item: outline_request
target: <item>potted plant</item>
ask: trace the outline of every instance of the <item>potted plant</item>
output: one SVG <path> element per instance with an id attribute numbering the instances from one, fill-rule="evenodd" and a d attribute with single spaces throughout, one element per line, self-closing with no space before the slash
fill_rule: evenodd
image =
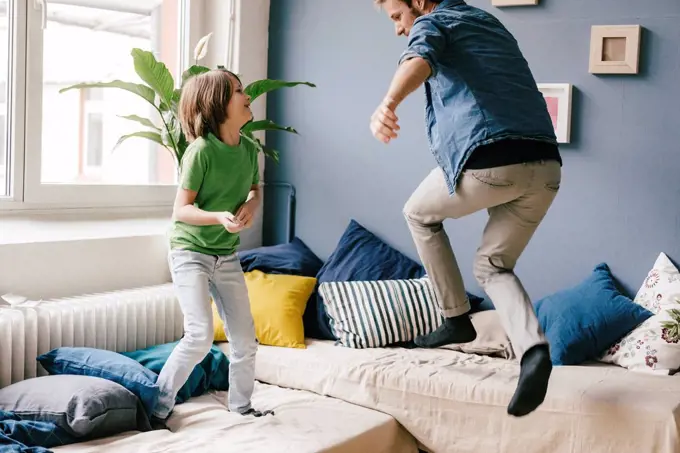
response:
<path id="1" fill-rule="evenodd" d="M 117 88 L 136 94 L 150 104 L 158 114 L 159 119 L 155 121 L 136 115 L 126 115 L 121 117 L 138 123 L 147 129 L 121 136 L 113 149 L 129 138 L 138 137 L 156 142 L 171 152 L 178 170 L 188 143 L 181 129 L 178 112 L 178 106 L 183 86 L 190 77 L 209 71 L 209 67 L 198 65 L 198 61 L 205 57 L 212 32 L 200 39 L 194 51 L 194 64 L 183 72 L 180 87 L 176 88 L 175 80 L 164 63 L 157 61 L 152 52 L 136 48 L 131 51 L 135 71 L 144 83 L 138 83 L 116 80 L 105 82 L 78 83 L 61 89 L 60 93 L 75 89 L 94 88 Z M 249 121 L 242 129 L 244 137 L 252 142 L 260 152 L 278 162 L 279 152 L 263 144 L 253 133 L 259 131 L 276 130 L 297 133 L 294 128 L 279 125 L 267 119 Z M 271 79 L 263 79 L 251 83 L 243 89 L 251 98 L 251 102 L 261 95 L 280 88 L 304 85 L 315 87 L 311 82 L 293 82 Z"/>

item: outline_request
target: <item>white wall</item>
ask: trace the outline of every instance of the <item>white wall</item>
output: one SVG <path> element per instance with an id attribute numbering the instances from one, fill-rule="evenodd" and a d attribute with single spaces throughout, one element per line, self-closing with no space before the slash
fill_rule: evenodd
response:
<path id="1" fill-rule="evenodd" d="M 0 295 L 10 292 L 35 299 L 43 299 L 157 284 L 170 281 L 165 258 L 167 248 L 165 237 L 161 235 L 150 235 L 100 239 L 88 239 L 20 244 L 7 244 L 0 246 Z"/>
<path id="2" fill-rule="evenodd" d="M 53 224 L 54 215 L 35 216 L 23 214 L 8 220 L 0 215 L 0 294 L 11 292 L 35 298 L 49 298 L 157 284 L 169 281 L 166 258 L 167 244 L 165 233 L 169 215 L 136 214 L 134 222 L 143 223 L 141 227 L 130 228 L 126 220 L 119 220 L 114 228 L 108 220 L 88 221 L 92 215 L 81 213 L 70 215 L 61 215 L 67 221 Z M 236 0 L 237 13 L 241 19 L 247 21 L 237 31 L 237 54 L 240 59 L 237 70 L 246 81 L 264 78 L 267 74 L 267 59 L 269 0 Z M 204 28 L 204 33 L 192 34 L 192 38 L 213 31 L 211 50 L 206 63 L 223 65 L 226 57 L 225 28 L 229 3 L 225 0 L 203 0 L 204 10 L 199 20 Z M 242 248 L 251 248 L 261 244 L 262 230 L 262 211 L 251 230 L 242 234 Z M 264 118 L 266 101 L 262 99 L 253 105 L 255 118 Z M 31 241 L 32 234 L 40 238 L 38 242 Z M 58 229 L 60 234 L 51 234 Z"/>

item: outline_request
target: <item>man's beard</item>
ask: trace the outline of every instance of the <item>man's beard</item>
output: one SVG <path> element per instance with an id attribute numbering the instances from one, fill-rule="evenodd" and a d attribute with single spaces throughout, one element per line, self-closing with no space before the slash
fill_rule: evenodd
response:
<path id="1" fill-rule="evenodd" d="M 423 15 L 421 11 L 420 11 L 414 7 L 411 7 L 410 10 L 411 14 L 415 17 L 413 18 L 417 18 Z"/>

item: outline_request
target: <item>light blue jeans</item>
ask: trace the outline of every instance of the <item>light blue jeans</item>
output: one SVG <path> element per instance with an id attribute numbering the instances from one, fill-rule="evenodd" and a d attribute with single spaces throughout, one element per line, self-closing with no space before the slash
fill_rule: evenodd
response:
<path id="1" fill-rule="evenodd" d="M 169 263 L 176 292 L 184 318 L 184 335 L 169 357 L 157 380 L 160 390 L 160 397 L 153 416 L 163 419 L 167 418 L 174 406 L 177 393 L 187 380 L 195 366 L 203 360 L 212 346 L 214 336 L 212 311 L 210 297 L 212 295 L 221 318 L 224 322 L 226 335 L 230 345 L 230 356 L 228 404 L 229 410 L 241 413 L 251 410 L 251 398 L 254 388 L 254 372 L 257 343 L 246 283 L 238 257 L 234 254 L 226 256 L 215 256 L 184 250 L 170 250 Z"/>

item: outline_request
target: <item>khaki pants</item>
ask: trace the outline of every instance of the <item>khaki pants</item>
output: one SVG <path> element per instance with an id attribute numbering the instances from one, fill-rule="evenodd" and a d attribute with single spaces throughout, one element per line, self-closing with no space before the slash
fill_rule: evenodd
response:
<path id="1" fill-rule="evenodd" d="M 531 347 L 546 341 L 536 318 L 532 303 L 521 282 L 514 273 L 515 265 L 555 198 L 561 182 L 561 167 L 557 161 L 540 161 L 481 170 L 466 170 L 460 177 L 454 197 L 449 195 L 442 170 L 438 167 L 431 172 L 415 191 L 405 205 L 404 212 L 420 258 L 434 287 L 443 316 L 450 317 L 464 314 L 470 310 L 461 274 L 447 235 L 443 227 L 443 221 L 448 218 L 457 219 L 486 208 L 489 216 L 474 263 L 474 275 L 495 306 L 518 358 Z"/>

